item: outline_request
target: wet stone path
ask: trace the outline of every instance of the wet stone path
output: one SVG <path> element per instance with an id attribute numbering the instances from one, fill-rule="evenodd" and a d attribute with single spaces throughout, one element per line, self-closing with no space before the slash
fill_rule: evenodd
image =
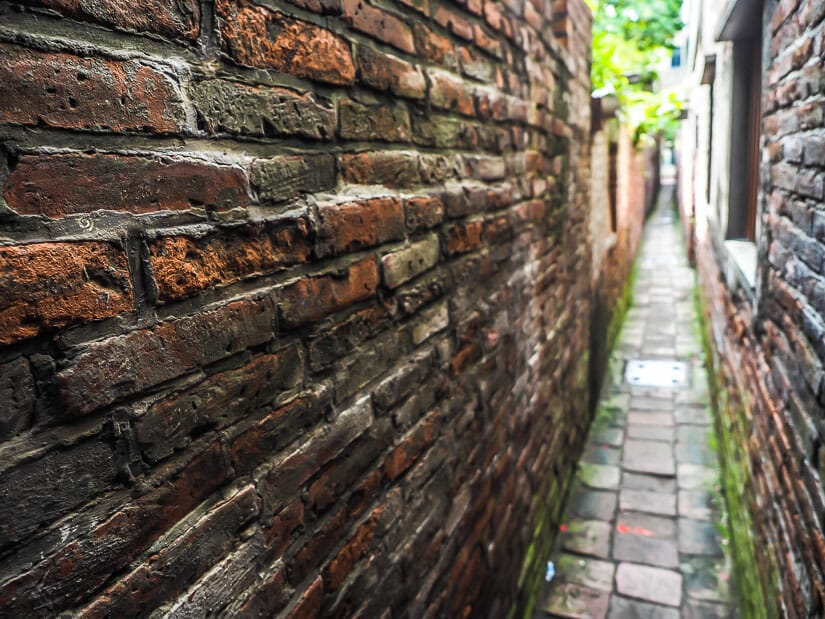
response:
<path id="1" fill-rule="evenodd" d="M 613 355 L 597 413 L 568 502 L 558 544 L 534 619 L 548 617 L 669 619 L 735 617 L 729 559 L 721 522 L 723 505 L 718 486 L 719 477 L 707 383 L 694 304 L 694 275 L 689 267 L 669 204 L 662 204 L 647 224 L 638 264 L 632 304 Z"/>

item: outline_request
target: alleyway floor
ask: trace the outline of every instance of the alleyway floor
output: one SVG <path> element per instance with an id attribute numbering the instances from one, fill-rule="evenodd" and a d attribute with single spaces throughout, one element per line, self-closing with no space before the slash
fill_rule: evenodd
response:
<path id="1" fill-rule="evenodd" d="M 723 504 L 718 485 L 718 462 L 714 447 L 712 416 L 694 301 L 694 272 L 689 268 L 670 204 L 671 188 L 665 187 L 660 205 L 647 224 L 638 262 L 632 303 L 611 361 L 598 410 L 568 502 L 558 548 L 552 558 L 551 581 L 546 583 L 535 617 L 651 618 L 662 619 L 735 617 L 729 556 L 721 522 Z"/>

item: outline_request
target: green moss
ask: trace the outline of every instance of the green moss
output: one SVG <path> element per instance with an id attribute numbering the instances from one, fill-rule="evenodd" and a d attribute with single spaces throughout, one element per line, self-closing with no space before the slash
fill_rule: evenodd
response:
<path id="1" fill-rule="evenodd" d="M 703 301 L 697 287 L 694 297 L 696 312 L 700 322 L 700 333 L 707 366 L 712 408 L 716 427 L 716 440 L 721 466 L 720 480 L 727 509 L 722 524 L 722 535 L 731 544 L 739 609 L 743 618 L 772 619 L 777 616 L 773 583 L 778 582 L 775 566 L 770 565 L 760 574 L 758 558 L 764 557 L 767 553 L 758 553 L 753 530 L 753 519 L 748 502 L 750 470 L 746 449 L 749 424 L 745 412 L 749 406 L 746 394 L 741 393 L 731 394 L 721 382 L 714 362 L 717 358 Z"/>

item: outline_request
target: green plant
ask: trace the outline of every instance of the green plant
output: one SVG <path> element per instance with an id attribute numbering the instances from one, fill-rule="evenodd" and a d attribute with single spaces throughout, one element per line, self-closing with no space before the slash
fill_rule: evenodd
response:
<path id="1" fill-rule="evenodd" d="M 601 95 L 615 95 L 619 101 L 621 118 L 633 131 L 636 143 L 646 136 L 662 135 L 666 140 L 673 141 L 682 107 L 680 94 L 677 89 L 655 90 L 655 84 L 658 79 L 656 67 L 665 62 L 674 47 L 673 38 L 684 27 L 679 15 L 682 0 L 587 0 L 593 14 L 593 58 L 591 77 L 594 93 Z"/>

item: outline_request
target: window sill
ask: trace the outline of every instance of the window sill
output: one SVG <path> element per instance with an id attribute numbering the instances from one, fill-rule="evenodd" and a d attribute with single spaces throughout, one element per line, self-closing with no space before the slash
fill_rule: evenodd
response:
<path id="1" fill-rule="evenodd" d="M 741 287 L 752 299 L 754 296 L 757 271 L 757 247 L 754 242 L 747 240 L 725 240 L 724 245 L 726 256 L 725 275 L 729 288 Z"/>

